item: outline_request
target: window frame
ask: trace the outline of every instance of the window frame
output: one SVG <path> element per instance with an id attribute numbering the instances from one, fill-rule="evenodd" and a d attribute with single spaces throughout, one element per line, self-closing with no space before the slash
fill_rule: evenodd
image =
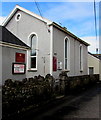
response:
<path id="1" fill-rule="evenodd" d="M 81 43 L 79 46 L 79 64 L 80 72 L 84 71 L 83 70 L 83 45 Z"/>
<path id="2" fill-rule="evenodd" d="M 17 22 L 20 21 L 21 17 L 21 13 L 17 13 L 15 17 L 15 19 Z M 18 16 L 19 14 L 19 19 L 17 18 Z"/>
<path id="3" fill-rule="evenodd" d="M 36 38 L 36 55 L 35 56 L 31 56 L 31 51 L 32 50 L 28 51 L 28 60 L 27 58 L 28 64 L 28 71 L 37 71 L 37 66 L 38 52 L 38 37 L 36 33 L 32 32 L 29 36 L 28 38 L 29 42 L 29 46 L 31 47 L 31 40 L 32 36 L 34 36 L 35 34 Z M 31 68 L 31 58 L 36 58 L 36 67 L 35 68 Z"/>
<path id="4" fill-rule="evenodd" d="M 94 68 L 95 67 L 91 66 L 89 68 L 89 75 L 93 75 L 94 73 Z M 91 69 L 93 73 L 90 72 Z"/>
<path id="5" fill-rule="evenodd" d="M 70 71 L 70 39 L 67 36 L 64 38 L 64 69 L 65 71 Z M 66 55 L 66 46 L 65 46 L 66 44 L 65 44 L 65 41 L 67 41 L 67 55 Z M 67 56 L 66 58 L 65 56 Z M 67 63 L 66 62 L 67 61 Z M 66 65 L 67 64 L 67 65 Z M 67 67 L 67 68 L 66 68 Z"/>

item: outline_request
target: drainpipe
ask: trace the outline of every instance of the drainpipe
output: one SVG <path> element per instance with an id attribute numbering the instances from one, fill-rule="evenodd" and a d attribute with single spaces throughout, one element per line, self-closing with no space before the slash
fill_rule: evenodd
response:
<path id="1" fill-rule="evenodd" d="M 52 76 L 53 72 L 53 26 L 50 26 L 50 73 Z"/>

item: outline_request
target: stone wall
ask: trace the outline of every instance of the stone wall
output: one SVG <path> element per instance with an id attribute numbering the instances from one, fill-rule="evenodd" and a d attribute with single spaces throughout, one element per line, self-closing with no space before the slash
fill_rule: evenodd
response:
<path id="1" fill-rule="evenodd" d="M 10 79 L 6 80 L 4 85 L 2 87 L 2 97 L 3 117 L 4 119 L 8 118 L 8 117 L 13 115 L 14 116 L 25 111 L 29 109 L 34 108 L 36 109 L 36 107 L 42 105 L 40 104 L 45 104 L 46 102 L 51 100 L 55 100 L 55 97 L 61 95 L 65 95 L 71 91 L 76 90 L 81 90 L 82 88 L 90 86 L 94 84 L 98 81 L 99 77 L 99 75 L 86 75 L 82 76 L 68 77 L 66 73 L 64 72 L 62 72 L 57 80 L 53 78 L 50 74 L 46 75 L 46 77 L 45 78 L 39 75 L 40 76 L 36 76 L 33 78 L 26 78 L 21 81 L 14 80 Z"/>

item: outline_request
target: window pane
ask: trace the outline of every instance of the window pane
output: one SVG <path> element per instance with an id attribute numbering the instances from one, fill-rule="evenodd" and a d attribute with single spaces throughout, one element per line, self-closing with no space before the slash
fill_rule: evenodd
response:
<path id="1" fill-rule="evenodd" d="M 80 46 L 80 71 L 82 68 L 82 46 Z"/>
<path id="2" fill-rule="evenodd" d="M 68 39 L 66 37 L 65 42 L 65 69 L 67 69 L 68 63 L 67 64 L 68 60 Z"/>
<path id="3" fill-rule="evenodd" d="M 94 74 L 94 68 L 93 67 L 89 67 L 89 74 Z"/>
<path id="4" fill-rule="evenodd" d="M 67 58 L 67 38 L 65 41 L 65 58 Z"/>
<path id="5" fill-rule="evenodd" d="M 80 45 L 80 61 L 81 63 L 81 58 L 82 52 L 81 54 L 82 47 Z"/>
<path id="6" fill-rule="evenodd" d="M 65 59 L 65 69 L 67 69 L 67 59 Z"/>
<path id="7" fill-rule="evenodd" d="M 36 68 L 36 57 L 32 57 L 34 58 L 31 58 L 31 68 Z"/>
<path id="8" fill-rule="evenodd" d="M 31 38 L 31 56 L 36 56 L 36 36 L 34 34 Z"/>

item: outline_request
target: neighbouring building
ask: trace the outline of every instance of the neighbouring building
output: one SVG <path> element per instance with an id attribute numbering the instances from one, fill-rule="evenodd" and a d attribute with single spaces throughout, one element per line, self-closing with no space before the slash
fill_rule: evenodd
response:
<path id="1" fill-rule="evenodd" d="M 36 75 L 40 75 L 44 76 L 47 74 L 51 74 L 55 77 L 57 77 L 61 71 L 65 71 L 68 72 L 68 75 L 71 76 L 85 75 L 88 74 L 88 46 L 89 44 L 79 38 L 70 32 L 65 28 L 62 27 L 56 23 L 51 21 L 27 10 L 17 5 L 16 6 L 7 18 L 3 23 L 3 26 L 15 35 L 23 42 L 28 46 L 32 47 L 31 48 L 31 51 L 27 51 L 26 68 L 26 77 L 32 77 Z"/>
<path id="2" fill-rule="evenodd" d="M 100 71 L 101 59 L 97 56 L 96 55 L 89 52 L 88 53 L 88 74 L 100 74 L 100 81 L 101 79 L 101 72 Z"/>
<path id="3" fill-rule="evenodd" d="M 6 79 L 19 79 L 17 80 L 25 78 L 27 76 L 23 73 L 25 73 L 25 69 L 24 66 L 25 68 L 26 58 L 27 50 L 30 50 L 30 47 L 28 46 L 19 39 L 4 27 L 0 26 L 0 67 L 1 65 L 0 70 L 0 74 L 1 72 L 0 79 L 0 85 L 3 84 Z M 20 71 L 18 71 L 18 67 L 20 67 L 20 69 L 19 69 Z M 21 59 L 21 64 L 20 62 Z"/>
<path id="4" fill-rule="evenodd" d="M 95 56 L 101 60 L 101 54 L 92 54 Z"/>

